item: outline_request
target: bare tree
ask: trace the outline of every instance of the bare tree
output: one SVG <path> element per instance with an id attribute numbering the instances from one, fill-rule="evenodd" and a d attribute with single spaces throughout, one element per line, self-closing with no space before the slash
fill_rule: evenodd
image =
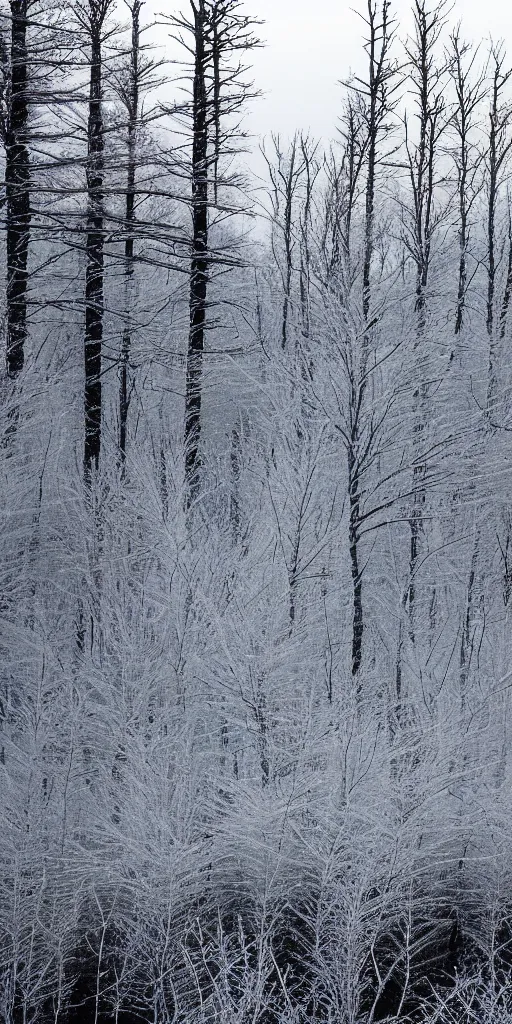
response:
<path id="1" fill-rule="evenodd" d="M 241 12 L 241 4 L 236 0 L 191 0 L 192 16 L 178 15 L 168 18 L 167 23 L 173 28 L 173 36 L 192 56 L 191 83 L 192 101 L 179 109 L 179 115 L 188 123 L 191 139 L 191 158 L 190 167 L 192 232 L 190 253 L 189 328 L 186 370 L 184 442 L 185 448 L 185 469 L 189 505 L 197 494 L 201 462 L 200 448 L 203 362 L 207 315 L 208 276 L 212 263 L 220 259 L 209 248 L 210 211 L 219 206 L 221 188 L 229 187 L 229 177 L 220 173 L 222 159 L 239 151 L 242 134 L 237 120 L 246 101 L 254 94 L 251 84 L 244 81 L 245 66 L 238 56 L 251 50 L 259 43 L 252 30 L 256 22 Z M 225 194 L 223 206 L 225 215 L 231 205 Z"/>
<path id="2" fill-rule="evenodd" d="M 193 30 L 195 49 L 195 58 L 193 92 L 193 140 L 191 189 L 192 193 L 192 251 L 190 273 L 190 324 L 187 357 L 187 371 L 185 409 L 185 468 L 191 495 L 197 490 L 200 459 L 199 446 L 201 424 L 202 368 L 206 315 L 208 259 L 208 147 L 209 140 L 207 66 L 207 52 L 209 19 L 204 0 L 198 0 L 197 7 L 192 5 L 194 21 Z"/>
<path id="3" fill-rule="evenodd" d="M 125 251 L 125 287 L 126 323 L 124 328 L 121 355 L 119 404 L 119 445 L 122 465 L 126 458 L 127 423 L 130 398 L 128 377 L 131 343 L 132 291 L 131 287 L 134 273 L 134 248 L 133 225 L 135 213 L 136 181 L 136 134 L 139 121 L 140 70 L 140 16 L 143 0 L 133 0 L 132 5 L 128 4 L 131 16 L 131 39 L 130 64 L 127 87 L 124 96 L 128 119 L 127 129 L 128 135 L 128 152 L 125 219 L 126 230 Z"/>
<path id="4" fill-rule="evenodd" d="M 10 40 L 8 46 L 2 30 L 3 99 L 2 130 L 5 152 L 7 291 L 7 340 L 6 349 L 7 373 L 15 378 L 23 368 L 27 335 L 27 290 L 31 211 L 30 206 L 30 163 L 28 143 L 29 99 L 29 43 L 27 38 L 31 0 L 10 0 Z"/>
<path id="5" fill-rule="evenodd" d="M 425 405 L 428 395 L 426 364 L 428 360 L 425 335 L 427 304 L 427 289 L 430 275 L 433 239 L 445 212 L 444 208 L 436 204 L 437 180 L 436 170 L 439 154 L 439 143 L 447 127 L 445 92 L 445 67 L 438 64 L 436 48 L 445 23 L 447 0 L 439 0 L 433 7 L 427 6 L 427 0 L 413 0 L 414 36 L 406 45 L 406 52 L 410 67 L 410 77 L 416 102 L 418 131 L 416 143 L 412 144 L 407 116 L 404 122 L 408 177 L 412 195 L 412 210 L 405 224 L 404 242 L 414 264 L 416 277 L 415 296 L 416 329 L 415 344 L 419 357 L 417 371 L 421 380 L 414 390 L 416 459 L 414 468 L 413 507 L 410 523 L 410 577 L 407 600 L 412 636 L 416 591 L 416 576 L 419 557 L 425 492 L 426 465 L 421 453 L 426 417 Z"/>
<path id="6" fill-rule="evenodd" d="M 502 185 L 506 166 L 512 147 L 510 128 L 512 121 L 512 107 L 504 96 L 506 88 L 512 75 L 512 69 L 505 66 L 506 56 L 503 42 L 492 46 L 490 54 L 491 78 L 488 142 L 485 160 L 487 187 L 487 280 L 486 325 L 489 343 L 489 356 L 487 398 L 487 414 L 492 415 L 497 399 L 497 364 L 498 360 L 497 339 L 495 333 L 495 300 L 497 269 L 496 246 L 496 219 L 500 189 Z"/>
<path id="7" fill-rule="evenodd" d="M 272 256 L 279 271 L 283 295 L 279 329 L 281 348 L 285 352 L 289 338 L 294 300 L 293 278 L 298 275 L 301 311 L 303 318 L 308 316 L 305 308 L 306 294 L 307 236 L 311 210 L 312 184 L 317 172 L 314 162 L 316 148 L 306 136 L 295 132 L 286 151 L 279 136 L 272 135 L 272 154 L 268 153 L 263 143 L 261 151 L 266 163 L 270 182 L 269 190 Z"/>
<path id="8" fill-rule="evenodd" d="M 162 114 L 157 106 L 144 111 L 142 107 L 144 95 L 158 84 L 159 79 L 155 75 L 163 62 L 147 54 L 148 46 L 142 43 L 141 13 L 145 0 L 125 0 L 130 16 L 130 44 L 127 67 L 124 61 L 120 72 L 110 75 L 114 89 L 121 101 L 126 113 L 127 156 L 126 161 L 126 184 L 124 218 L 124 323 L 120 353 L 119 414 L 119 446 L 121 466 L 123 473 L 126 459 L 128 418 L 132 390 L 134 385 L 130 365 L 134 324 L 134 279 L 137 260 L 135 252 L 136 228 L 137 173 L 141 158 L 139 142 L 141 131 Z"/>
<path id="9" fill-rule="evenodd" d="M 363 19 L 368 28 L 368 38 L 365 42 L 365 49 L 368 59 L 368 79 L 364 80 L 355 76 L 354 83 L 347 83 L 358 92 L 361 99 L 361 109 L 366 131 L 365 150 L 366 154 L 365 167 L 366 173 L 364 247 L 362 282 L 363 319 L 368 322 L 371 303 L 371 276 L 375 226 L 376 178 L 378 165 L 383 156 L 380 150 L 383 141 L 388 138 L 394 127 L 389 118 L 396 105 L 396 93 L 402 82 L 397 77 L 398 66 L 389 58 L 394 36 L 394 19 L 390 16 L 391 0 L 383 0 L 379 10 L 376 0 L 368 0 L 368 17 Z"/>
<path id="10" fill-rule="evenodd" d="M 84 418 L 85 422 L 84 477 L 86 483 L 90 483 L 93 471 L 99 467 L 102 419 L 102 355 L 104 304 L 104 226 L 105 218 L 104 197 L 105 135 L 103 105 L 103 46 L 111 31 L 107 24 L 107 18 L 114 8 L 114 0 L 77 0 L 76 17 L 90 48 L 90 71 L 88 111 L 86 176 L 87 180 L 86 256 L 84 357 L 85 363 Z"/>
<path id="11" fill-rule="evenodd" d="M 436 168 L 439 155 L 439 142 L 447 128 L 445 92 L 445 67 L 438 64 L 436 50 L 445 22 L 447 0 L 441 0 L 432 8 L 427 7 L 427 0 L 415 0 L 413 9 L 414 21 L 414 38 L 407 43 L 406 51 L 410 66 L 410 77 L 416 99 L 418 131 L 416 144 L 412 144 L 407 117 L 404 124 L 408 174 L 413 202 L 411 222 L 405 236 L 405 241 L 416 268 L 416 289 L 415 310 L 417 314 L 417 344 L 421 343 L 425 326 L 427 288 L 431 263 L 432 241 L 444 211 L 436 207 Z"/>
<path id="12" fill-rule="evenodd" d="M 367 134 L 365 130 L 365 107 L 364 98 L 354 91 L 348 91 L 338 129 L 342 142 L 342 153 L 340 159 L 332 147 L 324 159 L 325 188 L 322 204 L 322 241 L 320 252 L 324 266 L 322 270 L 316 269 L 327 285 L 332 278 L 334 289 L 339 290 L 341 279 L 340 274 L 344 274 L 344 291 L 348 294 L 355 278 L 355 272 L 352 266 L 352 221 L 358 199 L 363 187 L 363 168 L 367 142 Z"/>
<path id="13" fill-rule="evenodd" d="M 478 110 L 483 96 L 484 71 L 473 75 L 477 52 L 461 40 L 460 25 L 451 34 L 448 55 L 448 65 L 456 96 L 456 104 L 451 124 L 457 142 L 451 156 L 455 164 L 458 205 L 459 254 L 456 309 L 454 333 L 457 337 L 462 332 L 468 282 L 468 251 L 471 229 L 470 217 L 476 199 L 482 187 L 480 177 L 481 156 L 472 135 L 477 123 Z"/>
<path id="14" fill-rule="evenodd" d="M 363 437 L 364 402 L 368 377 L 367 373 L 371 325 L 369 321 L 372 297 L 371 285 L 375 227 L 376 177 L 379 160 L 383 158 L 379 148 L 393 129 L 389 119 L 395 106 L 394 97 L 400 84 L 397 80 L 397 67 L 390 59 L 390 50 L 393 40 L 393 21 L 390 17 L 390 0 L 383 1 L 378 15 L 376 0 L 368 0 L 368 18 L 364 20 L 370 33 L 364 46 L 369 60 L 368 81 L 356 79 L 359 95 L 363 98 L 364 120 L 366 133 L 365 152 L 366 189 L 365 195 L 364 249 L 362 275 L 362 309 L 365 328 L 362 340 L 362 359 L 355 361 L 352 367 L 354 372 L 350 384 L 350 443 L 348 447 L 348 487 L 350 507 L 349 538 L 353 591 L 353 606 L 352 673 L 357 676 L 362 661 L 364 618 L 362 594 L 362 571 L 360 553 L 358 548 L 361 528 L 361 470 L 365 460 Z"/>

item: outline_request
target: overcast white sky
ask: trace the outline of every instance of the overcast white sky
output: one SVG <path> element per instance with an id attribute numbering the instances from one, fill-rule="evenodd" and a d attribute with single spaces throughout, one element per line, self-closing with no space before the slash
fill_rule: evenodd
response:
<path id="1" fill-rule="evenodd" d="M 342 91 L 337 82 L 348 75 L 350 69 L 357 70 L 362 67 L 361 45 L 365 26 L 353 9 L 363 11 L 367 0 L 252 0 L 247 0 L 246 9 L 266 21 L 260 32 L 268 45 L 253 57 L 255 83 L 267 94 L 255 104 L 250 119 L 251 130 L 259 134 L 273 130 L 289 135 L 297 128 L 309 128 L 314 135 L 330 139 L 341 105 Z M 456 0 L 450 21 L 462 20 L 464 38 L 481 41 L 489 37 L 510 39 L 510 55 L 512 63 L 512 0 Z M 400 25 L 400 36 L 405 37 L 410 26 L 410 0 L 394 0 L 392 6 Z"/>
<path id="2" fill-rule="evenodd" d="M 264 20 L 259 33 L 267 46 L 251 55 L 255 85 L 265 93 L 264 97 L 255 102 L 247 122 L 248 129 L 257 136 L 278 132 L 287 137 L 297 129 L 310 130 L 312 135 L 327 141 L 334 136 L 337 116 L 340 112 L 342 93 L 337 81 L 348 76 L 350 69 L 357 71 L 364 67 L 361 45 L 365 26 L 353 9 L 364 11 L 367 0 L 245 0 L 246 12 Z M 455 0 L 450 22 L 462 21 L 464 38 L 481 41 L 491 37 L 510 39 L 510 56 L 512 64 L 512 0 Z M 147 0 L 146 7 L 147 16 L 161 11 L 168 13 L 189 8 L 188 0 Z M 400 24 L 400 37 L 406 37 L 410 25 L 410 0 L 393 0 L 392 8 Z"/>

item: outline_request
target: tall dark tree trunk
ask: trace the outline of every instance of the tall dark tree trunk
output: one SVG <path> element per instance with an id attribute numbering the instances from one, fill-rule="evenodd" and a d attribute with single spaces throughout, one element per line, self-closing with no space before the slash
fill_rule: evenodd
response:
<path id="1" fill-rule="evenodd" d="M 452 121 L 457 141 L 454 156 L 457 179 L 457 190 L 459 221 L 459 249 L 457 295 L 454 332 L 456 337 L 460 335 L 463 328 L 468 276 L 467 260 L 470 231 L 469 215 L 475 196 L 475 174 L 480 162 L 478 157 L 472 159 L 475 155 L 475 149 L 471 141 L 471 131 L 474 127 L 474 116 L 482 97 L 482 87 L 483 75 L 479 74 L 473 84 L 471 76 L 475 55 L 469 50 L 469 59 L 466 65 L 464 59 L 469 47 L 461 40 L 459 27 L 450 36 L 452 62 L 450 68 L 450 73 L 456 96 L 456 106 Z"/>
<path id="2" fill-rule="evenodd" d="M 190 320 L 187 356 L 185 414 L 185 468 L 188 491 L 188 503 L 190 504 L 197 490 L 201 459 L 200 446 L 202 392 L 202 373 L 206 317 L 208 270 L 208 133 L 206 69 L 206 14 L 204 0 L 198 0 L 197 8 L 193 3 L 195 38 L 195 58 L 193 92 L 192 212 L 192 250 L 190 274 L 190 296 L 189 300 Z"/>
<path id="3" fill-rule="evenodd" d="M 427 308 L 427 290 L 430 274 L 432 241 L 439 219 L 435 206 L 435 170 L 439 139 L 446 127 L 443 117 L 445 106 L 442 73 L 436 64 L 435 49 L 445 21 L 445 0 L 436 0 L 433 9 L 427 7 L 427 0 L 414 0 L 414 37 L 411 45 L 406 48 L 418 111 L 418 140 L 414 147 L 410 147 L 406 122 L 406 149 L 413 201 L 410 253 L 415 263 L 416 275 L 416 289 L 415 300 L 416 328 L 415 347 L 418 353 L 416 372 L 419 381 L 413 392 L 415 462 L 413 472 L 413 506 L 410 517 L 409 578 L 407 597 L 410 638 L 414 641 L 415 633 L 414 617 L 416 604 L 417 582 L 426 497 L 425 488 L 427 468 L 422 451 L 428 414 L 427 405 L 429 396 L 426 342 Z"/>
<path id="4" fill-rule="evenodd" d="M 382 0 L 379 16 L 377 12 L 377 0 L 368 0 L 368 16 L 365 20 L 369 33 L 365 48 L 369 60 L 367 81 L 356 80 L 361 88 L 361 108 L 364 112 L 365 141 L 362 150 L 366 163 L 365 211 L 362 283 L 362 305 L 364 324 L 361 358 L 355 360 L 353 366 L 351 409 L 351 430 L 348 451 L 349 523 L 349 545 L 353 594 L 352 675 L 357 676 L 362 662 L 364 627 L 363 586 L 361 558 L 359 547 L 361 519 L 361 474 L 362 420 L 366 389 L 368 363 L 371 339 L 372 263 L 374 250 L 376 185 L 380 147 L 389 130 L 387 118 L 393 108 L 393 80 L 397 70 L 389 60 L 393 31 L 390 15 L 390 0 Z M 349 175 L 355 173 L 349 146 L 348 151 Z"/>
<path id="5" fill-rule="evenodd" d="M 119 444 L 122 470 L 124 470 L 127 440 L 127 425 L 130 397 L 129 367 L 132 342 L 132 309 L 133 303 L 132 288 L 134 272 L 134 233 L 136 182 L 136 137 L 139 114 L 139 67 L 140 45 L 140 13 L 143 0 L 135 0 L 131 8 L 132 22 L 129 87 L 126 98 L 128 118 L 128 153 L 125 222 L 126 237 L 125 242 L 125 324 L 123 333 L 121 356 L 119 400 Z"/>
<path id="6" fill-rule="evenodd" d="M 462 330 L 464 314 L 467 283 L 467 243 L 468 239 L 467 226 L 467 212 L 462 197 L 462 190 L 459 208 L 460 221 L 459 228 L 459 258 L 458 281 L 456 313 L 455 324 L 455 335 L 459 335 Z M 465 185 L 464 180 L 461 181 L 461 191 Z"/>
<path id="7" fill-rule="evenodd" d="M 360 485 L 358 465 L 352 449 L 349 453 L 349 547 L 353 593 L 352 657 L 352 675 L 357 676 L 361 667 L 363 647 L 364 623 L 362 585 L 362 570 L 360 565 L 359 546 L 359 534 L 361 518 L 361 505 Z"/>
<path id="8" fill-rule="evenodd" d="M 104 304 L 104 130 L 102 102 L 102 31 L 108 0 L 90 0 L 90 40 L 91 54 L 88 131 L 87 188 L 88 204 L 87 213 L 86 262 L 85 343 L 85 381 L 84 404 L 85 432 L 84 461 L 84 479 L 89 483 L 94 469 L 98 469 L 101 446 L 102 390 L 101 376 Z"/>
<path id="9" fill-rule="evenodd" d="M 240 12 L 241 0 L 189 0 L 192 13 L 190 20 L 183 14 L 168 15 L 168 23 L 177 32 L 173 35 L 187 50 L 186 64 L 190 63 L 192 102 L 185 105 L 185 115 L 191 119 L 192 158 L 190 171 L 192 231 L 190 251 L 189 324 L 186 364 L 184 446 L 186 505 L 189 510 L 198 495 L 201 471 L 202 393 L 203 365 L 207 312 L 208 284 L 212 259 L 209 247 L 209 207 L 217 205 L 220 186 L 231 186 L 236 183 L 231 173 L 224 174 L 220 165 L 224 152 L 234 154 L 233 143 L 243 137 L 236 119 L 245 101 L 253 95 L 250 85 L 241 79 L 246 69 L 238 54 L 256 47 L 258 41 L 249 28 L 256 23 Z M 222 214 L 230 216 L 238 211 L 228 200 Z M 236 61 L 230 61 L 236 50 Z M 191 36 L 187 42 L 183 33 Z M 230 117 L 229 127 L 224 121 Z"/>
<path id="10" fill-rule="evenodd" d="M 28 79 L 27 16 L 28 0 L 10 0 L 11 16 L 10 88 L 5 143 L 6 161 L 5 170 L 6 192 L 7 324 L 6 369 L 10 377 L 15 377 L 23 370 L 27 332 L 27 270 L 30 234 L 30 174 L 29 153 L 27 144 L 28 108 Z"/>
<path id="11" fill-rule="evenodd" d="M 284 292 L 281 329 L 281 346 L 284 351 L 287 345 L 289 314 L 290 310 L 292 273 L 293 269 L 292 259 L 293 253 L 293 242 L 292 227 L 293 203 L 296 180 L 296 167 L 297 135 L 295 135 L 291 143 L 288 173 L 285 179 L 285 202 L 283 232 L 285 253 L 284 286 Z"/>
<path id="12" fill-rule="evenodd" d="M 309 341 L 310 329 L 310 306 L 311 272 L 310 234 L 312 225 L 312 209 L 313 187 L 319 169 L 318 164 L 313 163 L 317 147 L 311 149 L 307 138 L 301 137 L 301 148 L 305 170 L 305 194 L 304 207 L 301 220 L 300 288 L 302 331 L 304 342 Z M 302 362 L 302 375 L 306 373 L 305 366 L 306 352 L 304 352 Z"/>
<path id="13" fill-rule="evenodd" d="M 489 343 L 489 355 L 487 397 L 487 415 L 491 417 L 497 400 L 498 382 L 498 354 L 499 350 L 495 319 L 496 282 L 497 274 L 496 243 L 496 217 L 498 209 L 499 191 L 505 177 L 507 164 L 512 148 L 512 141 L 509 137 L 509 131 L 512 118 L 512 111 L 504 96 L 504 90 L 512 75 L 512 69 L 504 70 L 505 51 L 502 45 L 498 45 L 491 48 L 491 59 L 493 63 L 491 98 L 489 117 L 488 150 L 486 162 L 488 197 L 487 216 L 487 299 L 486 324 Z"/>
<path id="14" fill-rule="evenodd" d="M 231 438 L 231 450 L 230 454 L 231 468 L 230 520 L 233 539 L 235 544 L 239 541 L 241 530 L 240 485 L 241 471 L 242 447 L 241 422 L 233 427 Z"/>
<path id="15" fill-rule="evenodd" d="M 498 92 L 495 78 L 493 89 L 493 97 L 490 118 L 489 149 L 489 193 L 487 215 L 487 248 L 488 252 L 487 283 L 486 325 L 490 346 L 489 382 L 489 397 L 491 400 L 494 390 L 494 363 L 493 359 L 494 339 L 494 300 L 496 273 L 495 240 L 495 226 L 498 178 L 496 127 Z"/>

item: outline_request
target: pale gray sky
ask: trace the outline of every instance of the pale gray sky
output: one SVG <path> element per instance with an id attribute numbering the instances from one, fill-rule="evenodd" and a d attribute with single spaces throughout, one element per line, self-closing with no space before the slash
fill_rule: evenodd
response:
<path id="1" fill-rule="evenodd" d="M 331 138 L 340 108 L 342 91 L 337 82 L 347 76 L 351 67 L 357 71 L 362 65 L 361 46 L 364 24 L 353 9 L 364 10 L 366 0 L 256 0 L 252 3 L 248 0 L 247 9 L 266 21 L 260 32 L 268 45 L 253 58 L 255 81 L 267 95 L 255 105 L 250 118 L 251 130 L 260 133 L 272 130 L 291 135 L 296 128 L 310 128 L 313 135 Z M 464 38 L 481 41 L 489 37 L 509 39 L 512 62 L 512 8 L 509 0 L 457 0 L 450 21 L 462 20 Z M 392 7 L 400 23 L 400 37 L 405 36 L 410 26 L 410 0 L 394 0 Z"/>
<path id="2" fill-rule="evenodd" d="M 336 119 L 340 112 L 342 93 L 337 81 L 348 76 L 349 71 L 364 68 L 361 49 L 364 24 L 353 9 L 364 11 L 367 0 L 245 0 L 246 12 L 264 20 L 259 33 L 268 45 L 251 55 L 255 83 L 266 95 L 255 102 L 247 121 L 248 129 L 257 136 L 278 132 L 287 137 L 297 129 L 310 129 L 313 135 L 327 141 L 335 134 Z M 510 55 L 512 63 L 512 12 L 510 0 L 455 0 L 450 22 L 462 21 L 464 38 L 480 41 L 493 37 L 510 39 Z M 146 0 L 146 12 L 149 18 L 154 11 L 170 13 L 189 8 L 188 0 Z M 410 26 L 410 0 L 393 0 L 392 6 L 400 25 L 400 36 L 405 37 Z"/>

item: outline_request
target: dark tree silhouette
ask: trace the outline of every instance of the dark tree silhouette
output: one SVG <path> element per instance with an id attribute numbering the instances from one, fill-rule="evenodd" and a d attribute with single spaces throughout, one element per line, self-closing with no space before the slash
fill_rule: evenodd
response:
<path id="1" fill-rule="evenodd" d="M 84 460 L 84 479 L 89 483 L 93 470 L 99 467 L 101 443 L 102 403 L 102 353 L 104 306 L 104 176 L 105 142 L 103 104 L 103 47 L 106 19 L 114 7 L 114 0 L 84 0 L 76 5 L 76 14 L 90 47 L 90 69 L 87 138 L 87 163 L 86 167 L 87 189 L 85 319 L 84 353 L 85 365 L 84 413 L 85 429 Z"/>
<path id="2" fill-rule="evenodd" d="M 28 141 L 28 123 L 29 109 L 28 96 L 29 56 L 27 35 L 30 0 L 10 0 L 10 50 L 8 56 L 4 53 L 6 107 L 4 121 L 6 204 L 7 334 L 6 357 L 8 374 L 15 378 L 23 369 L 27 334 L 27 271 L 30 236 L 30 167 Z"/>

